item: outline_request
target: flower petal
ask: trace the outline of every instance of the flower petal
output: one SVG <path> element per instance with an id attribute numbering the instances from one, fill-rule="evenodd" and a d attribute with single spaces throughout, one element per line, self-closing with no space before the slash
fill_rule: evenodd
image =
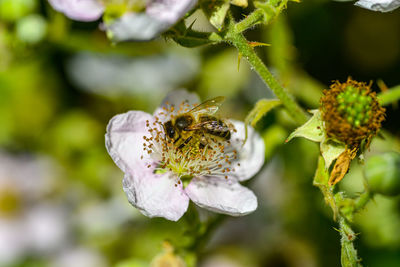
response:
<path id="1" fill-rule="evenodd" d="M 260 170 L 264 163 L 265 149 L 264 141 L 259 134 L 255 131 L 253 127 L 248 126 L 248 139 L 243 147 L 243 141 L 245 138 L 245 126 L 243 122 L 239 121 L 231 120 L 237 132 L 233 132 L 231 139 L 232 146 L 238 151 L 238 160 L 234 164 L 235 171 L 230 175 L 234 175 L 239 181 L 243 181 L 248 179 L 252 177 Z"/>
<path id="2" fill-rule="evenodd" d="M 216 212 L 236 216 L 241 216 L 253 212 L 257 207 L 257 199 L 253 192 L 247 188 L 232 180 L 225 179 L 220 177 L 203 177 L 199 178 L 194 178 L 190 184 L 185 189 L 186 193 L 192 201 L 201 207 Z"/>
<path id="3" fill-rule="evenodd" d="M 146 165 L 153 163 L 151 159 L 143 149 L 143 136 L 150 136 L 149 132 L 146 129 L 146 120 L 153 121 L 153 117 L 149 114 L 141 111 L 132 111 L 114 116 L 110 121 L 107 127 L 107 132 L 105 136 L 107 150 L 110 155 L 119 168 L 126 173 L 129 169 L 146 168 Z M 144 158 L 141 159 L 142 154 Z"/>
<path id="4" fill-rule="evenodd" d="M 65 14 L 69 18 L 80 21 L 94 21 L 99 19 L 104 12 L 104 8 L 100 1 L 94 0 L 48 0 L 54 9 Z"/>
<path id="5" fill-rule="evenodd" d="M 392 11 L 400 6 L 400 0 L 360 0 L 355 3 L 355 5 L 364 8 L 374 11 L 387 12 Z"/>
<path id="6" fill-rule="evenodd" d="M 131 12 L 127 13 L 115 20 L 110 24 L 105 26 L 110 38 L 116 41 L 138 40 L 145 41 L 150 40 L 155 38 L 174 24 L 188 12 L 197 2 L 197 0 L 160 0 L 156 1 L 152 1 L 147 5 L 145 13 L 137 13 Z"/>
<path id="7" fill-rule="evenodd" d="M 162 174 L 162 175 L 155 174 L 151 171 L 153 170 L 136 168 L 136 169 L 126 173 L 123 182 L 123 188 L 127 196 L 130 203 L 141 211 L 145 215 L 151 218 L 154 217 L 163 217 L 172 221 L 176 221 L 186 212 L 189 203 L 189 199 L 182 189 L 182 184 L 177 184 L 177 179 L 169 173 Z"/>
<path id="8" fill-rule="evenodd" d="M 176 90 L 172 91 L 169 93 L 167 95 L 163 100 L 160 106 L 155 110 L 154 115 L 154 116 L 158 116 L 161 117 L 161 121 L 165 121 L 169 119 L 170 115 L 172 114 L 176 115 L 181 104 L 184 103 L 188 105 L 189 107 L 193 107 L 197 104 L 200 104 L 200 100 L 197 94 L 186 91 L 188 90 L 181 89 L 180 90 Z M 175 107 L 174 111 L 169 113 L 169 116 L 164 116 L 160 115 L 167 110 L 165 109 L 170 110 L 171 106 Z"/>
<path id="9" fill-rule="evenodd" d="M 175 24 L 182 17 L 191 9 L 197 4 L 197 0 L 160 0 L 156 1 L 149 3 L 146 9 L 146 13 L 150 16 L 160 21 L 164 24 L 169 24 L 167 28 L 171 25 Z"/>
<path id="10" fill-rule="evenodd" d="M 145 13 L 127 13 L 117 19 L 113 20 L 113 22 L 104 26 L 110 38 L 115 41 L 125 41 L 130 40 L 145 41 L 153 39 L 157 37 L 160 33 L 166 29 L 166 25 L 162 22 L 151 17 Z"/>

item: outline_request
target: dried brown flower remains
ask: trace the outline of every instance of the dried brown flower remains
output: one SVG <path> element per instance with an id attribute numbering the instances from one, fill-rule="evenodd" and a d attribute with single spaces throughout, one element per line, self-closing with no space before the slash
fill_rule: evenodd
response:
<path id="1" fill-rule="evenodd" d="M 328 90 L 324 90 L 321 100 L 321 106 L 320 108 L 326 132 L 327 137 L 341 142 L 346 145 L 346 149 L 339 157 L 332 171 L 329 184 L 333 185 L 340 181 L 347 172 L 350 163 L 363 143 L 364 148 L 368 148 L 372 138 L 375 136 L 381 127 L 382 122 L 385 118 L 385 109 L 381 107 L 376 96 L 376 93 L 371 90 L 371 83 L 358 82 L 348 78 L 347 82 L 343 83 L 335 81 Z"/>

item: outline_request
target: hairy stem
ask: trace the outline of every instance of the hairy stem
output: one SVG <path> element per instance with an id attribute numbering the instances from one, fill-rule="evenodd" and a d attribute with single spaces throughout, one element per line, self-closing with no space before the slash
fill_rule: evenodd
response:
<path id="1" fill-rule="evenodd" d="M 356 239 L 356 235 L 344 217 L 340 217 L 339 222 L 339 227 L 340 225 L 339 231 L 341 235 L 341 261 L 342 267 L 356 267 L 361 266 L 360 261 L 360 259 L 358 258 L 356 249 L 354 247 L 354 240 Z"/>
<path id="2" fill-rule="evenodd" d="M 264 13 L 261 9 L 257 9 L 246 17 L 246 18 L 241 21 L 237 23 L 235 27 L 237 32 L 242 32 L 262 22 L 264 17 Z"/>
<path id="3" fill-rule="evenodd" d="M 237 31 L 232 17 L 229 15 L 229 21 L 228 30 L 225 36 L 225 39 L 235 46 L 243 57 L 246 58 L 252 67 L 259 75 L 266 84 L 275 94 L 280 100 L 291 116 L 297 123 L 302 124 L 308 119 L 308 115 L 305 112 L 297 103 L 291 95 L 284 89 L 270 72 L 266 66 L 258 56 L 254 50 L 253 46 L 246 40 L 242 33 Z"/>

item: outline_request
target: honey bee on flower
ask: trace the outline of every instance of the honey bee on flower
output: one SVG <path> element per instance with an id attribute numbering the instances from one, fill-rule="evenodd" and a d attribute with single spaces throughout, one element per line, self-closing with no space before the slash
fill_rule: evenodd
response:
<path id="1" fill-rule="evenodd" d="M 132 111 L 118 115 L 112 118 L 107 128 L 106 139 L 106 146 L 109 153 L 117 165 L 125 174 L 123 185 L 125 191 L 131 204 L 139 209 L 145 215 L 151 217 L 163 217 L 170 220 L 176 221 L 186 212 L 190 199 L 201 207 L 220 213 L 238 216 L 247 214 L 257 209 L 257 199 L 253 192 L 240 184 L 240 182 L 249 179 L 257 173 L 264 163 L 264 144 L 262 138 L 250 127 L 248 141 L 243 145 L 245 135 L 244 122 L 220 119 L 215 115 L 223 101 L 221 97 L 216 98 L 197 105 L 200 101 L 196 95 L 179 89 L 170 93 L 152 115 L 141 111 Z"/>

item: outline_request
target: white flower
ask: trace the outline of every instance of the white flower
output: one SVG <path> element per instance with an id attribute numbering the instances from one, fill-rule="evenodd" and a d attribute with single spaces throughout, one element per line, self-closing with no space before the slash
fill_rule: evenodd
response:
<path id="1" fill-rule="evenodd" d="M 80 21 L 94 21 L 100 18 L 104 12 L 104 8 L 101 1 L 95 0 L 48 0 L 54 9 L 65 14 L 69 18 Z"/>
<path id="2" fill-rule="evenodd" d="M 146 0 L 146 8 L 144 12 L 139 12 L 127 11 L 120 17 L 106 22 L 103 27 L 114 41 L 137 40 L 150 40 L 155 38 L 174 24 L 179 20 L 191 9 L 197 4 L 197 0 Z M 100 18 L 107 8 L 107 4 L 100 0 L 48 0 L 54 9 L 65 14 L 69 18 L 80 21 L 94 21 Z M 135 0 L 126 4 L 129 11 L 129 6 L 135 4 Z"/>
<path id="3" fill-rule="evenodd" d="M 370 10 L 375 11 L 387 12 L 392 11 L 400 6 L 400 0 L 360 0 L 355 3 L 356 7 L 357 6 L 365 8 Z"/>
<path id="4" fill-rule="evenodd" d="M 264 145 L 263 141 L 253 128 L 249 128 L 249 137 L 246 143 L 242 146 L 245 132 L 243 122 L 231 121 L 235 129 L 231 134 L 231 141 L 217 142 L 211 142 L 205 147 L 193 154 L 190 149 L 178 149 L 165 136 L 163 124 L 178 114 L 185 112 L 200 102 L 197 95 L 181 90 L 171 92 L 152 115 L 141 111 L 132 111 L 113 117 L 108 124 L 106 136 L 106 146 L 109 153 L 117 165 L 125 174 L 123 185 L 125 191 L 131 204 L 137 208 L 145 215 L 149 217 L 163 217 L 170 220 L 176 221 L 186 212 L 190 199 L 201 207 L 217 212 L 237 216 L 248 214 L 257 208 L 257 199 L 253 192 L 238 183 L 248 179 L 257 173 L 264 163 Z"/>
<path id="5" fill-rule="evenodd" d="M 146 11 L 141 13 L 129 12 L 126 13 L 121 17 L 113 21 L 105 26 L 111 39 L 116 41 L 137 40 L 148 40 L 153 39 L 172 26 L 197 4 L 197 0 L 152 0 L 147 3 Z"/>

